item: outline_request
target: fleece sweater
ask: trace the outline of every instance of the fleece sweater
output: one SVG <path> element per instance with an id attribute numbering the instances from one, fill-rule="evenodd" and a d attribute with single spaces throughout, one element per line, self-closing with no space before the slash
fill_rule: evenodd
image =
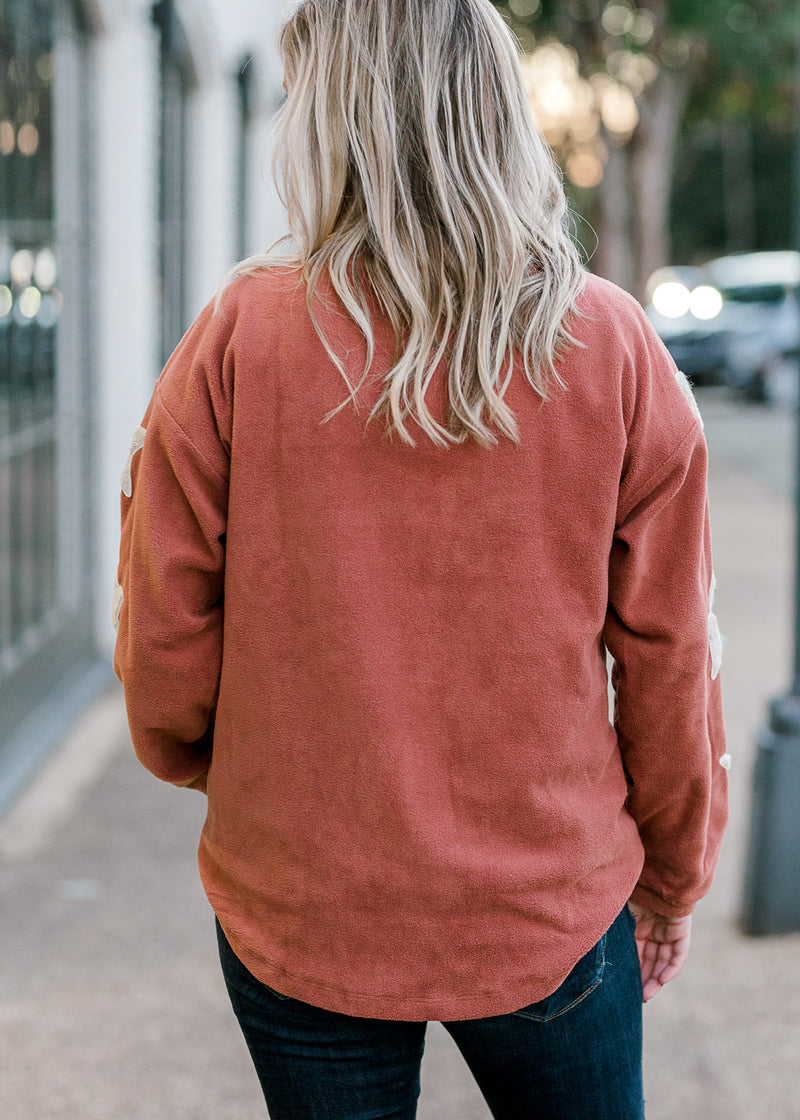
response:
<path id="1" fill-rule="evenodd" d="M 578 340 L 558 365 L 565 385 L 543 402 L 516 371 L 506 397 L 518 420 L 521 440 L 438 449 L 420 432 L 412 448 L 367 419 L 393 355 L 392 332 L 375 312 L 376 357 L 357 404 L 339 409 L 346 387 L 312 326 L 299 272 L 277 267 L 229 284 L 218 312 L 207 306 L 178 345 L 157 384 L 124 470 L 115 667 L 124 687 L 133 744 L 140 761 L 160 779 L 208 793 L 198 861 L 207 896 L 237 956 L 257 978 L 286 996 L 350 1015 L 407 1020 L 474 1018 L 510 1012 L 552 993 L 632 898 L 667 916 L 688 915 L 710 886 L 726 819 L 727 757 L 724 744 L 702 425 L 687 385 L 635 300 L 607 282 L 589 277 L 572 330 Z M 363 369 L 365 342 L 327 290 L 317 312 L 353 378 Z M 446 369 L 431 382 L 428 400 L 441 420 L 446 414 Z M 613 661 L 614 716 L 609 718 L 608 654 Z"/>

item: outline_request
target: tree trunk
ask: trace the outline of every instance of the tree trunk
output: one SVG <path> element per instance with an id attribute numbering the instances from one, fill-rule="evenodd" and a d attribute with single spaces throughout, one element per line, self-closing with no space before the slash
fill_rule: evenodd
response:
<path id="1" fill-rule="evenodd" d="M 689 90 L 689 77 L 686 70 L 675 70 L 664 67 L 656 80 L 639 102 L 640 123 L 631 142 L 631 151 L 632 235 L 634 243 L 635 272 L 632 290 L 640 299 L 644 299 L 646 281 L 654 270 L 670 263 L 669 210 L 673 166 L 682 116 Z"/>
<path id="2" fill-rule="evenodd" d="M 627 148 L 609 140 L 605 173 L 598 190 L 598 207 L 596 219 L 598 238 L 598 246 L 592 262 L 594 271 L 629 291 L 633 289 L 636 273 L 631 224 L 630 168 Z"/>

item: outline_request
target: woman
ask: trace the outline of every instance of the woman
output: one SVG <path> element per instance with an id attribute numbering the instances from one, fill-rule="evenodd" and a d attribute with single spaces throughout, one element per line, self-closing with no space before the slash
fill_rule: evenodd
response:
<path id="1" fill-rule="evenodd" d="M 726 778 L 706 497 L 706 449 L 692 395 L 633 299 L 583 272 L 564 227 L 565 200 L 551 156 L 531 122 L 512 37 L 488 0 L 304 0 L 281 34 L 287 89 L 277 153 L 296 257 L 251 259 L 192 326 L 163 371 L 125 471 L 116 658 L 137 756 L 159 778 L 209 795 L 198 862 L 216 916 L 223 970 L 273 1118 L 414 1117 L 426 1020 L 442 1020 L 463 1053 L 495 1117 L 631 1120 L 642 1116 L 641 1008 L 685 960 L 694 906 L 709 888 L 726 819 Z M 615 722 L 608 722 L 606 650 L 614 658 Z"/>

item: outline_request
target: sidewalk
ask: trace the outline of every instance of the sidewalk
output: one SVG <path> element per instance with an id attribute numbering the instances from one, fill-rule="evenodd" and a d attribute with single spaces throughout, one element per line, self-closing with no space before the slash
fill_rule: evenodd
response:
<path id="1" fill-rule="evenodd" d="M 211 916 L 195 871 L 195 848 L 205 809 L 203 796 L 162 786 L 138 766 L 127 743 L 120 693 L 115 689 L 94 706 L 0 827 L 0 1116 L 13 1120 L 265 1120 L 262 1100 L 218 973 Z M 792 523 L 788 503 L 731 465 L 730 456 L 712 460 L 711 489 L 718 588 L 716 607 L 727 642 L 723 673 L 731 755 L 732 820 L 715 888 L 698 910 L 694 949 L 681 977 L 645 1008 L 648 1120 L 800 1120 L 800 936 L 747 940 L 737 930 L 754 731 L 764 715 L 766 700 L 786 684 L 789 662 L 789 597 Z M 488 1113 L 446 1034 L 435 1023 L 429 1029 L 419 1120 L 487 1120 Z"/>

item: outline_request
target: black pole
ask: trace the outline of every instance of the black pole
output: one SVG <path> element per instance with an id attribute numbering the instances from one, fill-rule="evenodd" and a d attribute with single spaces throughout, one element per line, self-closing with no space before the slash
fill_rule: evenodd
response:
<path id="1" fill-rule="evenodd" d="M 178 35 L 177 28 L 177 14 L 175 8 L 174 0 L 156 0 L 151 9 L 152 21 L 159 30 L 160 36 L 160 48 L 163 55 L 170 56 L 176 53 Z"/>
<path id="2" fill-rule="evenodd" d="M 253 57 L 248 53 L 241 60 L 237 70 L 238 118 L 237 161 L 237 195 L 236 226 L 237 256 L 241 259 L 247 255 L 248 247 L 248 196 L 249 178 L 248 174 L 249 146 L 249 129 L 252 117 L 253 105 Z"/>
<path id="3" fill-rule="evenodd" d="M 795 482 L 795 497 L 797 508 L 795 531 L 794 631 L 794 642 L 792 695 L 796 698 L 800 697 L 800 399 L 798 399 L 795 456 L 796 465 Z M 798 24 L 796 41 L 797 49 L 795 88 L 796 105 L 795 122 L 794 171 L 793 241 L 795 250 L 800 252 L 800 1 L 797 13 Z M 800 309 L 800 286 L 796 286 L 794 295 Z M 800 353 L 796 357 L 800 364 Z"/>
<path id="4" fill-rule="evenodd" d="M 742 920 L 745 932 L 752 934 L 773 934 L 800 930 L 800 406 L 798 402 L 795 440 L 795 527 L 794 638 L 792 680 L 789 693 L 771 700 L 768 711 L 768 724 L 759 732 L 752 784 L 751 816 L 746 860 Z M 793 244 L 800 253 L 800 0 L 797 11 L 797 64 L 795 85 L 796 107 L 794 166 Z M 800 287 L 795 286 L 795 296 L 800 314 Z M 800 377 L 800 356 L 799 352 L 795 357 Z"/>

